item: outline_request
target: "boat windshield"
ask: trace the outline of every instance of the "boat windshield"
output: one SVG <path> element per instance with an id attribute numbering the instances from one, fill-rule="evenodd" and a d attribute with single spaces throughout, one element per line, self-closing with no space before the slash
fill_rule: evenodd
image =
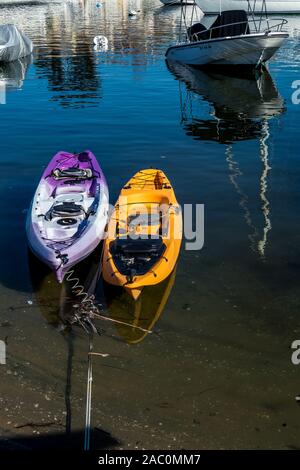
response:
<path id="1" fill-rule="evenodd" d="M 210 27 L 207 29 L 201 20 L 203 16 L 201 12 L 201 0 L 194 0 L 192 10 L 187 10 L 187 6 L 182 3 L 181 10 L 181 17 L 179 29 L 179 43 L 186 42 L 191 42 L 244 35 L 253 33 L 270 32 L 279 32 L 283 31 L 283 26 L 287 23 L 287 19 L 269 18 L 267 12 L 266 2 L 263 0 L 260 11 L 256 10 L 256 2 L 247 0 L 248 7 L 243 10 L 228 10 L 222 11 L 220 8 L 220 13 Z M 222 1 L 220 5 L 222 9 Z"/>
<path id="2" fill-rule="evenodd" d="M 209 29 L 206 29 L 202 23 L 196 23 L 189 27 L 187 31 L 190 41 L 196 41 L 208 39 L 213 39 L 231 36 L 238 36 L 251 33 L 250 31 L 247 13 L 243 10 L 231 10 L 229 11 L 225 11 L 220 14 Z"/>

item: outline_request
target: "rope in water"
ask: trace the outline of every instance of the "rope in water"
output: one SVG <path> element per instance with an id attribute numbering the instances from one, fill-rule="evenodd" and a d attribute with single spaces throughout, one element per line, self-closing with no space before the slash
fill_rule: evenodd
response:
<path id="1" fill-rule="evenodd" d="M 152 331 L 123 321 L 111 318 L 101 314 L 98 307 L 94 302 L 94 296 L 89 294 L 85 291 L 84 286 L 80 284 L 80 279 L 74 276 L 74 270 L 69 270 L 66 274 L 66 280 L 69 282 L 73 282 L 71 289 L 75 294 L 76 297 L 81 297 L 80 305 L 74 306 L 78 309 L 74 316 L 72 324 L 73 322 L 79 324 L 88 335 L 89 340 L 88 359 L 86 398 L 85 428 L 84 433 L 84 450 L 89 452 L 91 441 L 91 420 L 92 398 L 93 369 L 92 356 L 94 355 L 104 357 L 110 356 L 109 354 L 93 352 L 93 337 L 94 333 L 100 334 L 91 319 L 97 319 L 119 324 L 148 333 L 152 333 Z"/>
<path id="2" fill-rule="evenodd" d="M 88 365 L 87 385 L 86 402 L 86 412 L 85 423 L 84 446 L 84 450 L 86 451 L 90 450 L 90 444 L 91 422 L 91 416 L 92 394 L 92 384 L 93 380 L 92 367 L 92 363 L 93 341 L 93 337 L 92 332 L 89 336 L 89 342 Z"/>

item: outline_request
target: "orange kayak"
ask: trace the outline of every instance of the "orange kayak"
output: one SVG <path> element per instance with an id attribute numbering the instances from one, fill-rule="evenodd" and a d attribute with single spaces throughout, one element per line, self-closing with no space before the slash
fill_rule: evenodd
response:
<path id="1" fill-rule="evenodd" d="M 167 177 L 160 169 L 146 169 L 140 171 L 133 176 L 122 189 L 109 222 L 108 229 L 108 235 L 104 243 L 103 262 L 103 279 L 110 284 L 124 287 L 134 299 L 138 298 L 144 286 L 148 286 L 158 284 L 169 276 L 175 267 L 179 254 L 182 238 L 182 216 L 180 207 L 176 199 L 174 191 Z"/>

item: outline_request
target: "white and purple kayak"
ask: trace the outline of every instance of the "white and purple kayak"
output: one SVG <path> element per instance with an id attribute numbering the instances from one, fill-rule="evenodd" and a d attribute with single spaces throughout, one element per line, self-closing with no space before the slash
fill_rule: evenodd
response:
<path id="1" fill-rule="evenodd" d="M 26 228 L 29 245 L 34 254 L 53 269 L 59 282 L 63 281 L 65 275 L 72 267 L 90 254 L 104 237 L 108 217 L 109 201 L 109 194 L 106 179 L 93 153 L 88 150 L 78 154 L 73 154 L 65 152 L 58 152 L 49 163 L 42 176 L 36 191 L 28 214 Z"/>

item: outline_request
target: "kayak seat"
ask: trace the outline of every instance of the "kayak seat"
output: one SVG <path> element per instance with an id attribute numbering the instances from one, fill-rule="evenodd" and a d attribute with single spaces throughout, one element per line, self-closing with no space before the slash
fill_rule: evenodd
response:
<path id="1" fill-rule="evenodd" d="M 54 204 L 48 212 L 45 217 L 47 220 L 51 220 L 55 217 L 70 217 L 70 216 L 74 217 L 78 216 L 85 215 L 85 212 L 83 207 L 73 202 L 63 202 L 58 204 Z"/>
<path id="2" fill-rule="evenodd" d="M 126 276 L 130 276 L 133 268 L 137 275 L 142 275 L 146 273 L 151 269 L 158 259 L 162 257 L 166 249 L 166 247 L 161 238 L 154 239 L 146 238 L 148 239 L 142 238 L 132 240 L 128 238 L 118 238 L 110 244 L 110 250 L 117 268 L 120 273 Z"/>
<path id="3" fill-rule="evenodd" d="M 154 255 L 159 255 L 164 245 L 164 244 L 161 238 L 153 239 L 137 238 L 139 239 L 132 240 L 128 238 L 119 238 L 114 242 L 114 253 L 119 254 L 135 254 L 142 253 Z"/>
<path id="4" fill-rule="evenodd" d="M 201 23 L 196 23 L 187 29 L 187 31 L 188 37 L 190 41 L 195 42 L 202 40 L 206 40 L 209 39 L 210 34 L 206 27 Z"/>
<path id="5" fill-rule="evenodd" d="M 91 169 L 82 169 L 74 167 L 70 167 L 70 168 L 63 169 L 57 168 L 53 171 L 51 175 L 55 180 L 68 179 L 72 178 L 74 180 L 78 179 L 80 180 L 85 179 L 89 179 L 93 177 L 93 174 Z"/>

